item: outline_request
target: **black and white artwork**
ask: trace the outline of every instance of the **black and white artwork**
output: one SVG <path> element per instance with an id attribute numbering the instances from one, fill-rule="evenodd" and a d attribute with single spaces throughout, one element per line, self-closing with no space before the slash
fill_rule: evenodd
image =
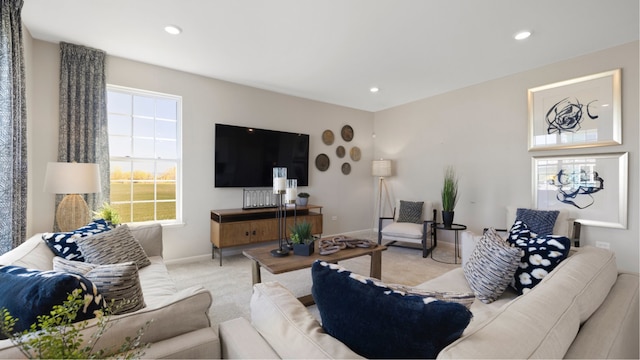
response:
<path id="1" fill-rule="evenodd" d="M 627 229 L 627 225 L 628 153 L 612 153 L 607 154 L 573 155 L 565 156 L 533 157 L 533 191 L 535 207 L 539 209 L 554 210 L 567 209 L 575 219 L 585 225 Z"/>
<path id="2" fill-rule="evenodd" d="M 529 118 L 529 150 L 546 150 L 610 145 L 621 144 L 620 85 L 621 69 L 615 70 L 529 89 L 528 94 Z"/>

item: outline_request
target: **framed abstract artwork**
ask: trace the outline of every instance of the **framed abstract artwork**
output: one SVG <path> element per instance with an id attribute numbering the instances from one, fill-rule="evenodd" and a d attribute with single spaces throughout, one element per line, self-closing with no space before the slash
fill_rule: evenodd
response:
<path id="1" fill-rule="evenodd" d="M 621 69 L 614 70 L 533 88 L 528 90 L 529 140 L 529 150 L 546 150 L 615 145 L 622 144 L 621 133 Z"/>
<path id="2" fill-rule="evenodd" d="M 540 157 L 532 157 L 533 177 L 532 185 L 533 193 L 534 208 L 556 210 L 567 209 L 578 222 L 587 225 L 623 229 L 627 229 L 628 169 L 628 153 L 616 153 Z"/>

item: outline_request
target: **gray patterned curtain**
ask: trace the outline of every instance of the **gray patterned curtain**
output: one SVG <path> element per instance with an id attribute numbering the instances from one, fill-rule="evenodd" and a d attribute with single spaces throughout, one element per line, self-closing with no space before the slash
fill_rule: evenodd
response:
<path id="1" fill-rule="evenodd" d="M 0 255 L 23 243 L 26 236 L 27 185 L 26 116 L 25 83 L 21 11 L 23 4 L 23 0 L 0 0 Z"/>
<path id="2" fill-rule="evenodd" d="M 58 162 L 96 163 L 100 165 L 102 193 L 84 195 L 90 210 L 94 211 L 110 199 L 109 170 L 108 128 L 106 104 L 106 83 L 105 66 L 106 52 L 82 46 L 62 42 L 60 45 L 61 51 L 60 86 L 60 120 L 58 155 Z M 63 196 L 58 194 L 56 201 L 56 208 Z"/>

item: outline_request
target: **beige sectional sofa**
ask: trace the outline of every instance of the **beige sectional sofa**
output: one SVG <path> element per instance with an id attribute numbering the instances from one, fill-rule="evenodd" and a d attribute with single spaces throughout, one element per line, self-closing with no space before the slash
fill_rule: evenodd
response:
<path id="1" fill-rule="evenodd" d="M 486 304 L 476 300 L 471 307 L 473 318 L 461 337 L 440 352 L 437 358 L 639 358 L 639 329 L 638 274 L 618 273 L 616 265 L 615 255 L 609 251 L 592 247 L 583 247 L 577 249 L 539 284 L 525 295 L 517 296 L 515 292 L 508 290 L 495 302 Z M 256 284 L 251 301 L 251 320 L 237 319 L 224 322 L 219 326 L 223 358 L 355 358 L 360 357 L 342 343 L 325 333 L 316 319 L 296 299 L 287 289 L 275 282 Z M 416 287 L 428 290 L 471 292 L 462 269 L 458 268 Z"/>
<path id="2" fill-rule="evenodd" d="M 151 345 L 145 352 L 145 358 L 220 358 L 220 345 L 216 329 L 212 328 L 208 314 L 212 301 L 210 292 L 201 287 L 194 287 L 178 291 L 166 268 L 162 258 L 162 229 L 159 224 L 131 227 L 131 234 L 140 242 L 152 264 L 139 270 L 139 276 L 146 306 L 136 312 L 112 316 L 110 320 L 112 327 L 103 335 L 98 343 L 98 348 L 118 348 L 124 341 L 124 337 L 134 337 L 137 330 L 151 320 L 153 320 L 144 334 L 142 341 Z M 40 234 L 36 234 L 18 247 L 0 256 L 0 265 L 15 265 L 33 269 L 52 270 L 54 254 L 43 241 Z M 10 340 L 0 340 L 0 358 L 22 358 L 23 356 Z M 90 320 L 90 326 L 84 331 L 92 333 L 95 329 L 95 320 Z"/>

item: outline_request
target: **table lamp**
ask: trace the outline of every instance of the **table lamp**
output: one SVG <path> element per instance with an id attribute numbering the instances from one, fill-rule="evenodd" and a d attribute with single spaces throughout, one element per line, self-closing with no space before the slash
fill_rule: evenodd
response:
<path id="1" fill-rule="evenodd" d="M 46 171 L 44 191 L 57 194 L 66 194 L 58 206 L 56 213 L 56 220 L 59 230 L 64 232 L 74 230 L 85 225 L 90 222 L 91 217 L 87 203 L 80 194 L 96 193 L 101 191 L 99 165 L 91 163 L 78 163 L 48 162 Z"/>

